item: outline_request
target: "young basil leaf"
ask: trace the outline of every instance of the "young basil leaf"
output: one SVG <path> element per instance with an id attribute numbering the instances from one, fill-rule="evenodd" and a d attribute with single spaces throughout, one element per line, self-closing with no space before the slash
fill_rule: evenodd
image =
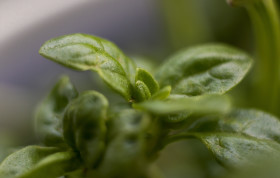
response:
<path id="1" fill-rule="evenodd" d="M 131 89 L 130 82 L 128 76 L 133 75 L 135 68 L 133 63 L 126 57 L 123 54 L 114 44 L 106 40 L 96 37 L 90 35 L 82 34 L 71 34 L 49 40 L 43 44 L 39 51 L 40 54 L 48 59 L 52 60 L 67 67 L 77 70 L 85 71 L 86 70 L 91 70 L 96 71 L 105 82 L 114 90 L 129 100 L 131 96 Z"/>
<path id="2" fill-rule="evenodd" d="M 72 101 L 66 110 L 64 115 L 63 122 L 63 132 L 66 142 L 76 150 L 79 151 L 80 154 L 87 167 L 92 168 L 95 166 L 104 151 L 105 147 L 106 127 L 105 123 L 108 105 L 107 99 L 101 94 L 97 92 L 93 91 L 88 91 L 83 93 L 76 99 Z"/>
<path id="3" fill-rule="evenodd" d="M 11 178 L 17 177 L 22 178 L 36 178 L 40 177 L 45 178 L 53 178 L 58 177 L 63 175 L 67 172 L 73 170 L 79 166 L 79 160 L 76 158 L 74 153 L 70 152 L 57 152 L 58 150 L 57 148 L 51 147 L 29 146 L 14 153 L 9 156 L 1 163 L 0 168 L 0 177 Z"/>
<path id="4" fill-rule="evenodd" d="M 261 111 L 255 110 L 250 110 L 240 109 L 233 111 L 227 115 L 219 117 L 209 118 L 208 117 L 202 118 L 193 123 L 192 128 L 188 131 L 195 132 L 216 132 L 237 133 L 246 135 L 260 139 L 266 139 L 274 141 L 280 143 L 280 123 L 279 119 L 271 115 Z"/>
<path id="5" fill-rule="evenodd" d="M 148 87 L 150 92 L 152 95 L 156 93 L 159 89 L 159 86 L 157 82 L 151 74 L 145 70 L 140 68 L 137 68 L 136 71 L 135 81 L 138 82 L 136 81 L 141 81 Z"/>
<path id="6" fill-rule="evenodd" d="M 280 143 L 280 123 L 279 119 L 274 116 L 271 115 L 261 111 L 255 110 L 248 110 L 242 109 L 244 110 L 237 110 L 233 112 L 232 112 L 224 119 L 219 120 L 218 125 L 219 125 L 218 129 L 224 132 L 233 132 L 240 133 L 261 139 L 269 139 L 277 142 Z"/>
<path id="7" fill-rule="evenodd" d="M 205 95 L 193 97 L 176 96 L 172 95 L 174 96 L 164 101 L 156 100 L 151 100 L 140 103 L 136 103 L 132 106 L 137 109 L 140 109 L 151 112 L 155 114 L 164 115 L 169 114 L 173 114 L 179 112 L 185 111 L 203 113 L 225 113 L 229 111 L 230 107 L 230 101 L 228 97 L 219 95 Z"/>
<path id="8" fill-rule="evenodd" d="M 0 165 L 0 177 L 18 177 L 32 168 L 39 162 L 46 157 L 58 151 L 58 149 L 57 148 L 49 147 L 29 146 L 27 147 L 22 149 L 12 154 L 5 159 Z"/>
<path id="9" fill-rule="evenodd" d="M 279 160 L 280 156 L 280 144 L 272 141 L 268 140 L 257 139 L 252 137 L 238 134 L 218 133 L 206 133 L 204 134 L 195 134 L 195 136 L 201 140 L 213 154 L 218 161 L 224 165 L 228 167 L 240 168 L 246 165 L 253 165 L 265 159 Z"/>
<path id="10" fill-rule="evenodd" d="M 21 178 L 36 178 L 40 177 L 44 178 L 55 178 L 64 175 L 68 172 L 72 171 L 76 169 L 80 166 L 80 161 L 77 157 L 75 153 L 73 152 L 67 151 L 69 152 L 61 152 L 55 153 L 47 157 L 42 160 L 32 169 L 22 175 Z"/>
<path id="11" fill-rule="evenodd" d="M 196 120 L 190 127 L 185 135 L 192 135 L 200 139 L 213 153 L 216 158 L 224 165 L 232 167 L 239 167 L 246 163 L 247 164 L 251 164 L 255 162 L 257 157 L 258 160 L 260 154 L 268 157 L 274 155 L 278 160 L 280 157 L 280 121 L 275 117 L 260 111 L 254 110 L 235 110 L 227 115 L 218 117 L 206 117 Z"/>
<path id="12" fill-rule="evenodd" d="M 165 86 L 165 87 L 159 90 L 159 91 L 152 95 L 151 99 L 154 100 L 163 100 L 167 98 L 170 94 L 172 88 L 170 87 L 172 86 Z"/>
<path id="13" fill-rule="evenodd" d="M 108 126 L 110 131 L 109 138 L 110 138 L 107 149 L 102 162 L 98 170 L 101 174 L 100 177 L 121 177 L 125 178 L 138 177 L 144 177 L 148 165 L 146 153 L 147 145 L 146 141 L 147 137 L 147 133 L 149 126 L 150 118 L 146 115 L 138 111 L 132 110 L 124 110 L 118 114 L 115 118 L 111 120 Z"/>
<path id="14" fill-rule="evenodd" d="M 133 60 L 132 60 L 126 56 L 124 54 L 115 44 L 107 40 L 101 38 L 95 37 L 88 35 L 88 36 L 96 39 L 99 40 L 103 47 L 103 50 L 119 62 L 122 66 L 127 75 L 127 76 L 131 77 L 131 81 L 134 81 L 135 72 L 136 68 L 136 65 Z M 102 47 L 101 48 L 102 50 Z"/>
<path id="15" fill-rule="evenodd" d="M 159 82 L 161 86 L 172 85 L 172 93 L 177 94 L 182 94 L 192 96 L 206 94 L 223 94 L 239 83 L 244 77 L 250 68 L 252 63 L 252 59 L 248 55 L 241 51 L 225 45 L 214 44 L 210 45 L 205 45 L 188 49 L 180 52 L 171 57 L 169 60 L 162 65 L 156 74 L 156 78 Z"/>
<path id="16" fill-rule="evenodd" d="M 141 81 L 137 81 L 135 85 L 135 91 L 134 95 L 136 96 L 134 96 L 137 101 L 143 101 L 148 100 L 151 96 L 150 90 L 149 89 L 145 83 Z"/>
<path id="17" fill-rule="evenodd" d="M 35 118 L 35 129 L 37 134 L 44 144 L 48 146 L 55 146 L 64 145 L 64 141 L 62 133 L 62 121 L 63 113 L 66 107 L 71 100 L 77 97 L 78 93 L 74 87 L 69 80 L 69 77 L 63 76 L 55 85 L 52 90 L 49 94 L 40 105 L 37 110 Z"/>

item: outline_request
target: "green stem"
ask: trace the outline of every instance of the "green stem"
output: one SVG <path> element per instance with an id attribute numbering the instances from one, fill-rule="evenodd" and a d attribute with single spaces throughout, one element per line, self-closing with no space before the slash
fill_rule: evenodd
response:
<path id="1" fill-rule="evenodd" d="M 256 68 L 255 73 L 256 80 L 254 88 L 255 89 L 254 96 L 256 100 L 255 104 L 263 109 L 278 115 L 280 114 L 280 112 L 278 108 L 280 99 L 280 34 L 280 30 L 279 15 L 277 10 L 277 6 L 274 0 L 229 0 L 230 4 L 235 5 L 244 6 L 247 10 L 251 18 L 256 38 L 256 47 L 257 55 L 258 59 Z"/>

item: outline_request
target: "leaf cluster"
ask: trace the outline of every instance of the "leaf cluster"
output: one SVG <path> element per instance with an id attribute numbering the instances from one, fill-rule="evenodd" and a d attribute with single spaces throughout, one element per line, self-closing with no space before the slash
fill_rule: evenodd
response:
<path id="1" fill-rule="evenodd" d="M 252 64 L 252 59 L 245 53 L 233 47 L 221 44 L 211 44 L 194 47 L 183 50 L 172 56 L 159 67 L 153 75 L 144 68 L 140 68 L 113 43 L 101 38 L 85 34 L 71 34 L 52 39 L 44 43 L 39 52 L 44 57 L 74 70 L 83 71 L 90 70 L 97 73 L 104 82 L 114 91 L 122 96 L 128 104 L 125 109 L 114 110 L 104 95 L 96 91 L 91 90 L 78 93 L 74 86 L 66 76 L 62 77 L 53 88 L 37 109 L 36 120 L 36 132 L 44 146 L 28 146 L 8 156 L 0 165 L 0 177 L 57 177 L 61 176 L 70 177 L 150 177 L 150 165 L 156 158 L 160 150 L 170 143 L 181 139 L 198 138 L 211 151 L 218 161 L 227 167 L 237 167 L 253 163 L 261 159 L 260 155 L 277 159 L 279 155 L 280 127 L 279 119 L 258 110 L 233 109 L 229 97 L 225 94 L 240 82 L 248 72 Z"/>

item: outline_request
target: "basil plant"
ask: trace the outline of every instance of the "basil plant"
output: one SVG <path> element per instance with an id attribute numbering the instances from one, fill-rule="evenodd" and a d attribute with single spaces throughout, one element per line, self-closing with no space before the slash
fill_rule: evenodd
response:
<path id="1" fill-rule="evenodd" d="M 42 143 L 38 146 L 28 146 L 13 153 L 0 164 L 0 177 L 11 178 L 53 178 L 57 177 L 78 178 L 90 177 L 105 178 L 145 178 L 154 177 L 152 164 L 166 145 L 184 139 L 194 138 L 200 140 L 213 154 L 219 163 L 229 168 L 236 168 L 252 164 L 261 159 L 262 154 L 277 160 L 280 149 L 280 121 L 273 116 L 258 110 L 249 110 L 232 107 L 230 100 L 226 93 L 234 87 L 245 77 L 252 65 L 252 58 L 242 51 L 230 46 L 221 44 L 207 44 L 186 49 L 178 52 L 165 61 L 153 74 L 144 68 L 140 68 L 113 43 L 101 38 L 85 34 L 71 34 L 51 39 L 44 43 L 39 52 L 44 57 L 71 69 L 81 71 L 86 71 L 90 70 L 97 73 L 104 82 L 115 92 L 124 98 L 122 108 L 109 103 L 108 99 L 101 93 L 91 90 L 78 93 L 74 85 L 66 75 L 60 78 L 48 95 L 39 106 L 36 113 L 36 132 Z"/>

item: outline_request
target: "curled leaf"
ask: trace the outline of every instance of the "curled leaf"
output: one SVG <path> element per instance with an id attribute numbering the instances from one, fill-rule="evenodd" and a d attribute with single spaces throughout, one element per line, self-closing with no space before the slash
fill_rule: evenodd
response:
<path id="1" fill-rule="evenodd" d="M 36 113 L 35 120 L 35 129 L 37 134 L 44 144 L 48 146 L 55 146 L 64 145 L 64 141 L 62 131 L 62 121 L 63 113 L 66 107 L 71 100 L 75 98 L 78 94 L 76 90 L 69 80 L 69 77 L 63 76 L 55 85 L 50 93 L 43 101 L 39 106 Z"/>
<path id="2" fill-rule="evenodd" d="M 89 91 L 83 93 L 76 99 L 71 102 L 64 115 L 63 122 L 63 132 L 66 142 L 75 150 L 79 152 L 81 156 L 87 167 L 92 168 L 94 167 L 101 157 L 103 152 L 105 148 L 106 126 L 105 124 L 108 105 L 107 99 L 101 94 L 97 92 L 93 91 Z"/>
<path id="3" fill-rule="evenodd" d="M 110 132 L 110 138 L 107 149 L 102 162 L 98 170 L 103 177 L 122 177 L 126 178 L 135 177 L 145 177 L 146 170 L 148 165 L 146 153 L 148 145 L 147 144 L 147 133 L 149 126 L 150 119 L 147 115 L 142 113 L 138 111 L 130 110 L 124 110 L 117 115 L 109 124 Z"/>
<path id="4" fill-rule="evenodd" d="M 73 152 L 58 152 L 58 148 L 49 147 L 29 146 L 14 153 L 9 156 L 1 163 L 0 168 L 0 177 L 11 178 L 17 177 L 20 178 L 36 178 L 40 177 L 45 178 L 54 178 L 65 175 L 67 172 L 75 170 L 80 164 L 79 160 Z"/>

